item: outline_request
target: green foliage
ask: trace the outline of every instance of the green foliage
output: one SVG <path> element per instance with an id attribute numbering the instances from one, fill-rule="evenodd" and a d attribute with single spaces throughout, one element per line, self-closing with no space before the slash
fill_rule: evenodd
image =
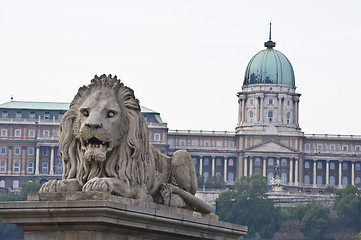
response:
<path id="1" fill-rule="evenodd" d="M 225 189 L 225 182 L 222 176 L 220 175 L 214 175 L 216 176 L 211 176 L 207 177 L 207 179 L 205 183 L 205 187 L 209 189 Z"/>
<path id="2" fill-rule="evenodd" d="M 322 236 L 322 233 L 327 226 L 328 226 L 330 222 L 329 217 L 329 209 L 320 204 L 308 204 L 308 208 L 305 213 L 305 214 L 302 219 L 302 223 L 304 232 L 307 236 L 314 238 L 318 238 Z"/>
<path id="3" fill-rule="evenodd" d="M 197 174 L 197 184 L 199 189 L 203 188 L 204 182 L 204 176 L 203 175 L 199 175 L 198 171 Z"/>
<path id="4" fill-rule="evenodd" d="M 282 210 L 281 214 L 281 218 L 283 223 L 293 221 L 297 223 L 302 225 L 301 231 L 307 236 L 313 238 L 318 238 L 322 236 L 322 232 L 329 226 L 330 222 L 329 216 L 330 210 L 326 207 L 320 204 L 314 203 L 310 203 L 305 205 L 300 205 L 284 210 Z"/>
<path id="5" fill-rule="evenodd" d="M 358 231 L 361 226 L 361 202 L 360 191 L 357 187 L 350 185 L 349 185 L 345 188 L 336 190 L 335 193 L 340 197 L 336 204 L 335 203 L 334 208 L 340 219 L 340 222 L 344 224 L 350 225 L 357 229 Z"/>
<path id="6" fill-rule="evenodd" d="M 270 238 L 279 226 L 280 222 L 279 221 L 280 211 L 274 207 L 273 201 L 267 198 L 266 192 L 267 190 L 267 182 L 266 178 L 260 175 L 253 175 L 250 177 L 242 177 L 240 181 L 235 182 L 235 191 L 226 191 L 222 193 L 216 201 L 216 214 L 219 216 L 220 220 L 248 226 L 248 236 L 253 236 L 258 232 L 262 238 Z"/>
<path id="7" fill-rule="evenodd" d="M 26 200 L 27 198 L 27 194 L 30 193 L 34 193 L 39 192 L 39 190 L 41 186 L 41 184 L 33 182 L 28 182 L 23 184 L 22 183 L 20 195 L 21 200 Z"/>

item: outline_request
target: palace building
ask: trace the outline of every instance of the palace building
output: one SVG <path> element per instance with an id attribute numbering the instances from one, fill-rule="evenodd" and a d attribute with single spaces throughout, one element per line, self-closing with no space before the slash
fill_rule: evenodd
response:
<path id="1" fill-rule="evenodd" d="M 239 105 L 238 112 L 238 122 L 234 131 L 170 130 L 162 120 L 159 113 L 144 107 L 140 108 L 148 124 L 150 142 L 166 155 L 172 155 L 177 149 L 186 149 L 192 156 L 198 173 L 206 177 L 220 174 L 230 186 L 236 179 L 254 174 L 261 174 L 270 180 L 273 176 L 275 164 L 279 164 L 285 189 L 291 192 L 310 191 L 320 191 L 328 185 L 340 188 L 350 184 L 355 184 L 361 182 L 361 136 L 320 134 L 306 134 L 301 131 L 299 120 L 299 107 L 301 94 L 297 93 L 294 73 L 292 65 L 285 55 L 275 49 L 276 43 L 271 41 L 271 31 L 269 39 L 265 44 L 265 48 L 252 57 L 246 69 L 242 89 L 237 95 Z M 16 193 L 23 182 L 32 181 L 43 183 L 55 178 L 60 179 L 62 171 L 62 161 L 58 150 L 59 124 L 62 117 L 69 107 L 69 103 L 12 101 L 0 105 L 0 188 Z"/>

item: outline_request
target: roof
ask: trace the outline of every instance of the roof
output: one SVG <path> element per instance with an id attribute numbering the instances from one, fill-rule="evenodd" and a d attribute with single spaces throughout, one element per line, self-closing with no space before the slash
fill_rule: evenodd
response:
<path id="1" fill-rule="evenodd" d="M 39 110 L 62 110 L 66 111 L 69 109 L 70 103 L 58 102 L 41 102 L 21 101 L 11 101 L 1 104 L 0 103 L 0 108 L 5 109 L 20 109 Z"/>

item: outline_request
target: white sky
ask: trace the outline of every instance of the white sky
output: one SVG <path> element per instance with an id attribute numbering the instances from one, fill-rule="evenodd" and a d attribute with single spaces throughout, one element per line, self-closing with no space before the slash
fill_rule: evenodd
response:
<path id="1" fill-rule="evenodd" d="M 217 130 L 234 131 L 237 121 L 237 92 L 241 90 L 245 69 L 251 57 L 264 48 L 263 43 L 268 40 L 269 21 L 272 20 L 272 40 L 276 42 L 276 48 L 288 57 L 295 70 L 297 92 L 302 94 L 300 105 L 300 126 L 305 133 L 349 134 L 361 135 L 361 106 L 360 95 L 361 79 L 359 75 L 361 52 L 361 0 L 345 1 L 317 0 L 290 1 L 270 0 L 266 1 L 214 0 L 188 0 L 78 1 L 0 1 L 0 61 L 1 87 L 0 104 L 9 101 L 12 94 L 15 100 L 70 102 L 81 85 L 88 84 L 95 74 L 115 74 L 128 86 L 132 88 L 142 105 L 159 112 L 170 129 Z"/>

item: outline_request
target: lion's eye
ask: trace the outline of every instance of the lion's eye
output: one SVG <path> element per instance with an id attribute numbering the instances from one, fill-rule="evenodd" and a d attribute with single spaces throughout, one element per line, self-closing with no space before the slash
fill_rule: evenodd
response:
<path id="1" fill-rule="evenodd" d="M 108 118 L 113 118 L 115 116 L 115 112 L 113 111 L 109 111 L 107 115 Z"/>
<path id="2" fill-rule="evenodd" d="M 81 113 L 84 115 L 82 116 L 88 117 L 89 115 L 89 114 L 88 110 L 84 110 L 86 109 L 82 110 Z"/>

